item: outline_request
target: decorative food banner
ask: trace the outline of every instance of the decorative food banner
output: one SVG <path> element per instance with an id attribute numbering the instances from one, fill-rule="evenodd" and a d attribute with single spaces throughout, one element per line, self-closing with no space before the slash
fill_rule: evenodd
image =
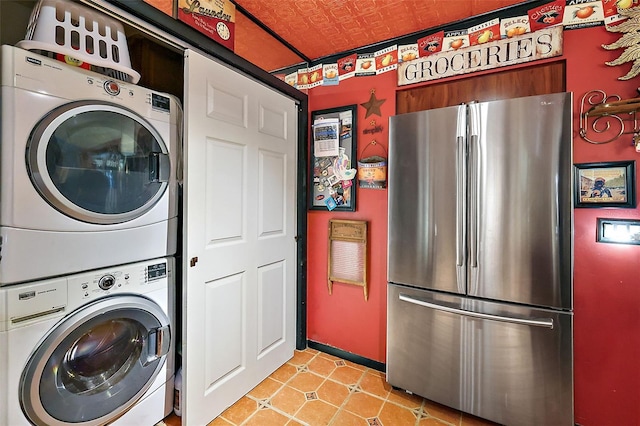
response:
<path id="1" fill-rule="evenodd" d="M 356 64 L 356 69 L 355 76 L 363 76 L 376 75 L 376 69 L 375 58 L 374 53 L 368 53 L 366 54 L 361 54 L 357 55 Z"/>
<path id="2" fill-rule="evenodd" d="M 443 45 L 442 52 L 453 51 L 470 46 L 469 38 L 468 34 L 467 29 L 461 29 L 463 30 L 445 31 L 444 34 Z"/>
<path id="3" fill-rule="evenodd" d="M 374 57 L 375 55 L 376 74 L 379 74 L 398 69 L 397 68 L 398 62 L 398 55 L 397 44 L 389 47 L 375 52 Z"/>
<path id="4" fill-rule="evenodd" d="M 444 39 L 444 31 L 440 31 L 435 33 L 419 39 L 417 43 L 418 47 L 418 53 L 420 57 L 428 56 L 432 54 L 440 52 L 442 50 Z"/>
<path id="5" fill-rule="evenodd" d="M 531 31 L 529 23 L 529 19 L 528 15 L 525 15 L 501 20 L 500 27 L 501 38 L 511 38 Z"/>
<path id="6" fill-rule="evenodd" d="M 320 65 L 318 77 L 313 83 L 307 69 L 301 70 L 297 73 L 276 75 L 288 83 L 300 89 L 306 89 L 322 85 L 336 85 L 346 78 L 370 76 L 397 70 L 399 85 L 417 83 L 425 80 L 418 78 L 407 78 L 400 75 L 410 68 L 406 63 L 414 61 L 434 71 L 434 61 L 438 60 L 441 67 L 446 63 L 451 67 L 447 72 L 433 72 L 430 79 L 444 78 L 459 74 L 515 64 L 559 55 L 562 51 L 562 29 L 570 30 L 602 25 L 614 25 L 626 19 L 619 11 L 638 5 L 640 0 L 555 0 L 529 10 L 526 15 L 492 19 L 472 27 L 438 31 L 419 38 L 413 43 L 402 45 L 395 45 L 370 53 L 352 54 L 340 59 L 335 63 L 325 63 Z M 490 67 L 472 63 L 480 58 L 482 46 L 489 43 L 499 43 L 506 39 L 513 39 L 515 44 L 505 44 L 503 48 L 493 47 L 518 57 L 502 58 Z M 531 33 L 556 27 L 560 30 L 551 32 L 540 32 L 539 37 L 532 37 Z M 440 59 L 445 52 L 450 52 L 451 59 Z M 528 50 L 540 46 L 545 53 Z M 463 56 L 468 66 L 461 67 Z M 305 80 L 300 77 L 300 71 L 307 75 Z M 456 58 L 461 61 L 456 71 Z M 426 58 L 434 58 L 430 64 Z"/>
<path id="7" fill-rule="evenodd" d="M 354 77 L 355 75 L 357 56 L 355 53 L 344 58 L 338 60 L 337 63 L 339 75 L 339 81 L 349 78 Z"/>
<path id="8" fill-rule="evenodd" d="M 469 41 L 471 46 L 482 44 L 492 41 L 498 40 L 501 38 L 500 29 L 500 20 L 497 18 L 475 26 L 468 29 L 468 35 Z"/>
<path id="9" fill-rule="evenodd" d="M 566 4 L 565 0 L 557 0 L 528 11 L 529 21 L 531 31 L 535 31 L 552 26 L 559 25 L 563 23 L 564 9 Z"/>
<path id="10" fill-rule="evenodd" d="M 565 10 L 563 21 L 563 25 L 565 29 L 576 29 L 602 25 L 604 21 L 604 9 L 602 1 L 575 0 L 567 3 Z"/>
<path id="11" fill-rule="evenodd" d="M 398 62 L 407 62 L 415 59 L 419 57 L 418 44 L 414 42 L 413 44 L 403 45 L 398 46 Z"/>

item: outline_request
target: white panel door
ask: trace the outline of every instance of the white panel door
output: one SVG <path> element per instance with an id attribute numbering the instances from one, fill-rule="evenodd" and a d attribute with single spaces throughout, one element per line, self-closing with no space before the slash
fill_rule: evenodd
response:
<path id="1" fill-rule="evenodd" d="M 263 379 L 293 356 L 295 345 L 295 313 L 296 247 L 295 243 L 297 107 L 294 101 L 201 54 L 188 50 L 186 54 L 185 107 L 184 235 L 183 326 L 183 388 L 184 396 L 183 425 L 205 425 L 249 391 Z"/>

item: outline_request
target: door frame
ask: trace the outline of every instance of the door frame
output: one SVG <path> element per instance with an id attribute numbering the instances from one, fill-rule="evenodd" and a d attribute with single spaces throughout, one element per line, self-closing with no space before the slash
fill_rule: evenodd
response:
<path id="1" fill-rule="evenodd" d="M 297 260 L 296 271 L 296 349 L 301 350 L 307 348 L 307 218 L 308 134 L 308 95 L 292 87 L 283 81 L 224 47 L 205 35 L 177 20 L 146 2 L 132 2 L 127 0 L 94 0 L 79 0 L 125 20 L 129 25 L 143 27 L 146 32 L 159 41 L 173 46 L 178 49 L 199 49 L 203 51 L 240 72 L 293 99 L 298 102 L 297 167 L 298 167 L 296 196 L 297 200 L 296 227 Z"/>

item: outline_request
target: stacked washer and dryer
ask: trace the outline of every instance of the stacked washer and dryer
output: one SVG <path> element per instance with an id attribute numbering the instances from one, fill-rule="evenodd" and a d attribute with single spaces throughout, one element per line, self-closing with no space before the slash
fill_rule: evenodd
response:
<path id="1" fill-rule="evenodd" d="M 179 103 L 172 97 L 12 46 L 1 46 L 0 257 L 0 425 L 153 425 L 166 416 L 173 408 L 175 277 L 174 255 L 177 243 L 177 170 L 181 113 Z"/>

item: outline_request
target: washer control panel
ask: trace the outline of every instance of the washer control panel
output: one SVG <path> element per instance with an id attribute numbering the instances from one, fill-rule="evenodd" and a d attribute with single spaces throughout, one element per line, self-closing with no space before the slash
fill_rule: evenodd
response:
<path id="1" fill-rule="evenodd" d="M 172 257 L 168 257 L 71 275 L 66 277 L 53 278 L 32 283 L 14 285 L 0 288 L 0 308 L 6 305 L 7 309 L 0 309 L 0 331 L 23 326 L 27 323 L 47 320 L 56 316 L 62 316 L 93 300 L 122 293 L 147 294 L 151 297 L 151 293 L 160 291 L 168 292 L 173 284 L 173 270 L 176 262 Z"/>
<path id="2" fill-rule="evenodd" d="M 75 275 L 68 278 L 69 282 L 69 297 L 80 302 L 119 293 L 132 293 L 143 294 L 166 285 L 168 279 L 171 275 L 172 265 L 172 260 L 163 258 L 132 264 L 113 267 Z"/>

